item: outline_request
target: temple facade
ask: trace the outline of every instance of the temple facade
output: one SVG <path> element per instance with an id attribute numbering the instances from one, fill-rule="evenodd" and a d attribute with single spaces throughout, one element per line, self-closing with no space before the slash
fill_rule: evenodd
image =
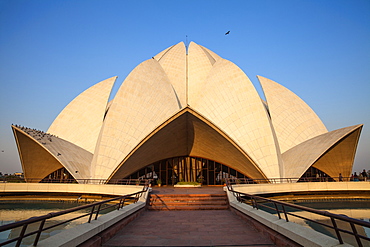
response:
<path id="1" fill-rule="evenodd" d="M 265 100 L 261 98 L 248 77 L 239 67 L 208 49 L 193 42 L 187 47 L 181 41 L 138 65 L 125 79 L 113 99 L 109 101 L 112 88 L 117 78 L 113 77 L 100 82 L 85 90 L 66 106 L 45 132 L 12 124 L 25 178 L 31 182 L 40 182 L 48 178 L 67 179 L 79 182 L 85 179 L 102 180 L 106 183 L 126 178 L 141 179 L 146 178 L 161 179 L 163 184 L 174 184 L 179 181 L 201 181 L 205 184 L 221 184 L 224 178 L 246 178 L 254 182 L 270 182 L 275 179 L 292 178 L 297 181 L 305 176 L 319 174 L 336 181 L 340 174 L 344 177 L 350 177 L 362 124 L 332 131 L 328 131 L 318 116 L 302 99 L 280 84 L 264 77 L 257 76 L 264 92 Z"/>

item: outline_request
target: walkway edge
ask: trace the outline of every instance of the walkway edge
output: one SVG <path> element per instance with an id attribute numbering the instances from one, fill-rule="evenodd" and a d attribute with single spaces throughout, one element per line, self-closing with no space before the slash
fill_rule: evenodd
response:
<path id="1" fill-rule="evenodd" d="M 48 247 L 52 246 L 59 247 L 74 247 L 79 245 L 92 238 L 122 220 L 137 212 L 141 209 L 146 208 L 146 199 L 148 195 L 148 190 L 144 196 L 140 198 L 137 202 L 126 206 L 119 210 L 116 210 L 107 214 L 101 216 L 96 220 L 92 220 L 91 223 L 85 223 L 72 228 L 67 230 L 63 230 L 62 232 L 48 238 L 39 242 L 37 246 L 40 247 Z"/>
<path id="2" fill-rule="evenodd" d="M 332 247 L 336 246 L 347 247 L 353 246 L 345 243 L 341 245 L 337 239 L 330 237 L 318 232 L 303 226 L 297 224 L 292 222 L 288 222 L 264 211 L 256 209 L 246 204 L 238 202 L 231 192 L 227 190 L 227 193 L 230 205 L 233 208 L 256 221 L 257 221 L 270 229 L 303 246 L 308 247 Z"/>

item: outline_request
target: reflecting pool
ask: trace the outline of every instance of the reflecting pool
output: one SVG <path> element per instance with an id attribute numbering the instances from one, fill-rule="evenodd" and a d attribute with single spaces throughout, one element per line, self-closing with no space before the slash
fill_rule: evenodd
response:
<path id="1" fill-rule="evenodd" d="M 306 201 L 290 202 L 295 204 L 307 207 L 330 212 L 335 214 L 339 214 L 369 222 L 370 220 L 370 200 L 312 200 L 314 201 L 304 200 Z M 337 238 L 334 230 L 316 223 L 307 220 L 289 216 L 289 220 L 304 226 L 308 227 L 332 237 Z M 294 210 L 294 213 L 303 217 L 314 220 L 318 222 L 327 224 L 332 225 L 330 218 L 314 214 L 304 211 L 298 211 Z M 357 246 L 356 241 L 354 237 L 348 234 L 341 233 L 344 242 Z M 357 227 L 357 232 L 361 235 L 365 236 L 370 237 L 370 229 L 365 227 Z M 347 223 L 340 221 L 336 221 L 339 228 L 345 229 L 351 231 L 351 226 Z M 370 246 L 370 242 L 362 241 L 364 246 Z"/>
<path id="2" fill-rule="evenodd" d="M 30 218 L 36 216 L 44 215 L 52 212 L 56 212 L 83 205 L 82 203 L 64 201 L 66 202 L 40 201 L 19 201 L 15 202 L 0 202 L 0 225 L 3 225 Z M 48 230 L 42 232 L 40 240 L 47 238 L 56 234 L 63 230 L 68 229 L 87 222 L 88 217 L 84 217 L 79 219 L 69 222 Z M 92 209 L 85 209 L 72 213 L 56 217 L 46 221 L 44 228 L 55 224 L 67 219 L 73 218 L 89 212 Z M 8 239 L 18 237 L 21 230 L 20 227 L 8 231 L 0 232 L 0 242 L 4 242 Z M 24 239 L 21 246 L 28 246 L 32 245 L 36 235 L 34 235 Z M 39 223 L 28 225 L 27 232 L 29 232 L 39 229 Z M 15 246 L 15 241 L 14 243 L 5 246 Z M 107 213 L 103 211 L 102 213 Z"/>

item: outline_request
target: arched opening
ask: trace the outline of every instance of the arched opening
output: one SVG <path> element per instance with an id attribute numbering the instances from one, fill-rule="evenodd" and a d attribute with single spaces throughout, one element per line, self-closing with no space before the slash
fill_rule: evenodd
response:
<path id="1" fill-rule="evenodd" d="M 298 181 L 299 182 L 330 182 L 334 181 L 334 179 L 324 172 L 316 168 L 311 166 L 312 167 L 308 168 L 306 172 L 302 175 Z"/>
<path id="2" fill-rule="evenodd" d="M 212 160 L 197 157 L 185 156 L 173 157 L 155 162 L 139 170 L 124 178 L 127 179 L 153 179 L 155 185 L 157 179 L 161 179 L 163 185 L 174 185 L 178 182 L 184 181 L 187 182 L 199 182 L 205 185 L 221 185 L 225 183 L 224 178 L 243 179 L 251 179 L 245 175 L 225 165 Z"/>
<path id="3" fill-rule="evenodd" d="M 39 182 L 41 183 L 76 183 L 76 181 L 74 177 L 64 168 L 61 168 L 51 173 L 45 177 Z"/>

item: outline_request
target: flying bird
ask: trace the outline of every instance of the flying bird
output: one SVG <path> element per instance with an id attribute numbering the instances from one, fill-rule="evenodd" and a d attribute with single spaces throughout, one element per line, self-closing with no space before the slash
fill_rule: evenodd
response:
<path id="1" fill-rule="evenodd" d="M 231 32 L 229 31 L 228 31 L 224 34 L 227 35 Z"/>

